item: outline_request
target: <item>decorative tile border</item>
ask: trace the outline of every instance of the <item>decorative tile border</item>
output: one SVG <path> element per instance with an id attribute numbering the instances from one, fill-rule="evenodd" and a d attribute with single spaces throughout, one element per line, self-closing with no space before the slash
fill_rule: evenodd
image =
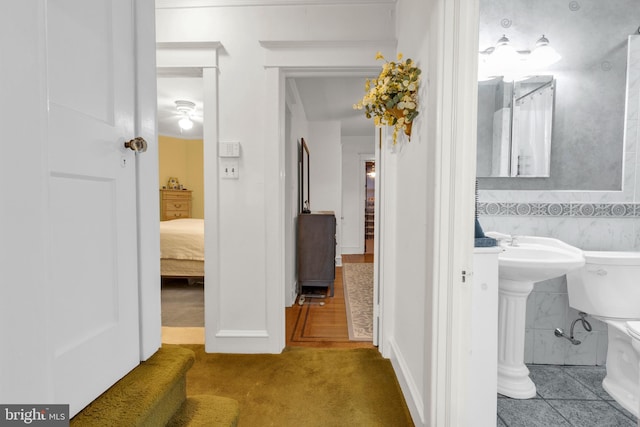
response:
<path id="1" fill-rule="evenodd" d="M 602 204 L 580 203 L 524 203 L 502 202 L 478 202 L 477 207 L 479 215 L 498 216 L 545 216 L 558 217 L 562 216 L 583 217 L 640 217 L 640 204 Z"/>

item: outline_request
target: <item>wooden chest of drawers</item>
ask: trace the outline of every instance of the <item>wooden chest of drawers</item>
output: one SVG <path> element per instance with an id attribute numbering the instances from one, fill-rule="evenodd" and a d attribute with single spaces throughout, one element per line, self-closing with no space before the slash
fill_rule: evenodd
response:
<path id="1" fill-rule="evenodd" d="M 172 190 L 160 189 L 160 209 L 161 213 L 160 220 L 167 220 L 181 218 L 190 218 L 191 214 L 192 192 L 189 190 Z"/>
<path id="2" fill-rule="evenodd" d="M 334 296 L 336 241 L 336 220 L 334 212 L 325 211 L 298 215 L 297 244 L 298 293 L 302 295 L 302 287 L 309 286 L 323 286 L 329 288 L 329 296 Z"/>

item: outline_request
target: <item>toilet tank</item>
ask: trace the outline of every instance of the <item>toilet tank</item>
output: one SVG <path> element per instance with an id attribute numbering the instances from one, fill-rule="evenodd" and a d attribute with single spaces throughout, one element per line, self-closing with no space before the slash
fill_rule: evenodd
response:
<path id="1" fill-rule="evenodd" d="M 640 319 L 640 252 L 590 251 L 584 251 L 585 263 L 583 268 L 567 273 L 567 282 L 569 305 L 575 309 L 585 312 L 593 316 L 612 319 Z"/>

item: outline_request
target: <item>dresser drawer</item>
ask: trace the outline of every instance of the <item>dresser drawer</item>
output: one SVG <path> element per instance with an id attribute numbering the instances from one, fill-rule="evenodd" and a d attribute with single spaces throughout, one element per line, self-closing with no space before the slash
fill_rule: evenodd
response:
<path id="1" fill-rule="evenodd" d="M 166 191 L 163 195 L 163 199 L 166 200 L 187 200 L 187 201 L 191 199 L 191 191 Z"/>
<path id="2" fill-rule="evenodd" d="M 188 210 L 165 210 L 163 220 L 177 219 L 180 218 L 190 218 L 190 214 Z"/>
<path id="3" fill-rule="evenodd" d="M 163 205 L 164 209 L 168 211 L 169 210 L 185 210 L 188 212 L 190 209 L 191 201 L 188 199 L 176 199 L 174 200 L 164 200 Z"/>

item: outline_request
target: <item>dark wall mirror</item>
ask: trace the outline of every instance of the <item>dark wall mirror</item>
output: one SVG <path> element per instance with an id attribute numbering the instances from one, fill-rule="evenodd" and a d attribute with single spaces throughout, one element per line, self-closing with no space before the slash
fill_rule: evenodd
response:
<path id="1" fill-rule="evenodd" d="M 299 200 L 299 213 L 310 213 L 310 158 L 309 149 L 303 137 L 299 142 L 299 171 L 298 178 Z"/>

